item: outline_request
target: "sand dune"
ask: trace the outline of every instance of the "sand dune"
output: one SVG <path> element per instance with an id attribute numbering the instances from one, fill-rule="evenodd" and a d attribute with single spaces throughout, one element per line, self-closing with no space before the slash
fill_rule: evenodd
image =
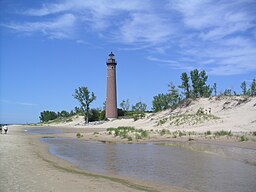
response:
<path id="1" fill-rule="evenodd" d="M 157 113 L 147 114 L 145 118 L 135 121 L 132 119 L 118 119 L 100 124 L 96 124 L 92 123 L 84 125 L 83 117 L 75 117 L 72 122 L 67 123 L 53 124 L 51 125 L 69 127 L 88 127 L 103 128 L 125 126 L 132 126 L 136 128 L 159 130 L 160 129 L 169 129 L 170 131 L 181 130 L 189 131 L 204 132 L 208 130 L 215 131 L 223 130 L 235 132 L 249 132 L 256 131 L 256 97 L 250 97 L 234 96 L 232 97 L 225 96 L 221 97 L 202 98 L 194 100 L 189 100 L 185 102 L 179 107 L 172 111 L 171 110 L 167 110 Z M 196 114 L 200 110 L 205 114 L 198 115 Z"/>

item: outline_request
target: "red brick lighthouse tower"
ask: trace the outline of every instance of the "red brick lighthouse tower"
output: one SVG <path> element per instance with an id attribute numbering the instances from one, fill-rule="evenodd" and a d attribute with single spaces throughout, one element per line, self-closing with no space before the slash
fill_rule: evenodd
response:
<path id="1" fill-rule="evenodd" d="M 117 64 L 115 60 L 115 55 L 111 52 L 107 61 L 107 68 L 108 72 L 107 81 L 107 89 L 106 108 L 106 118 L 109 119 L 114 119 L 118 117 L 117 104 L 117 100 L 116 81 L 116 66 Z"/>

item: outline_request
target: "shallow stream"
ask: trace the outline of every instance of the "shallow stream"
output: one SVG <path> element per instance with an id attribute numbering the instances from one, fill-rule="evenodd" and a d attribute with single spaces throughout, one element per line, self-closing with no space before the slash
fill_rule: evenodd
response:
<path id="1" fill-rule="evenodd" d="M 42 138 L 42 141 L 48 144 L 50 153 L 51 153 L 72 163 L 87 171 L 103 174 L 121 176 L 132 178 L 149 182 L 155 182 L 159 184 L 173 185 L 203 192 L 213 192 L 217 191 L 230 192 L 238 191 L 249 192 L 255 191 L 256 187 L 256 166 L 245 162 L 243 159 L 235 158 L 232 156 L 227 156 L 228 153 L 244 156 L 248 155 L 256 157 L 256 151 L 251 149 L 242 149 L 234 147 L 228 147 L 222 150 L 227 152 L 227 154 L 223 154 L 219 152 L 219 146 L 209 145 L 212 151 L 216 150 L 217 153 L 202 152 L 205 150 L 196 150 L 186 147 L 177 146 L 176 143 L 163 143 L 159 145 L 155 143 L 141 144 L 108 144 L 97 142 L 91 142 L 77 139 L 63 138 Z"/>

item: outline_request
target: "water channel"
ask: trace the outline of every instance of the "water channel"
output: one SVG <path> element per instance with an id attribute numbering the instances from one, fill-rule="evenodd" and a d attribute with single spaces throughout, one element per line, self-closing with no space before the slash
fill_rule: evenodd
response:
<path id="1" fill-rule="evenodd" d="M 185 147 L 179 147 L 165 143 L 160 145 L 155 143 L 141 144 L 108 144 L 68 138 L 41 138 L 42 142 L 46 142 L 49 146 L 49 152 L 78 166 L 82 169 L 92 172 L 111 175 L 122 176 L 142 180 L 149 182 L 156 182 L 160 184 L 173 185 L 202 192 L 213 192 L 217 191 L 230 192 L 238 191 L 249 192 L 255 191 L 256 187 L 256 166 L 249 163 L 245 163 L 242 158 L 241 160 L 226 156 L 218 155 L 214 153 L 207 153 L 200 151 L 192 150 Z M 252 149 L 242 149 L 234 147 L 230 147 L 226 150 L 232 154 L 249 155 L 256 157 L 256 151 Z M 209 146 L 215 148 L 219 150 L 217 146 Z"/>

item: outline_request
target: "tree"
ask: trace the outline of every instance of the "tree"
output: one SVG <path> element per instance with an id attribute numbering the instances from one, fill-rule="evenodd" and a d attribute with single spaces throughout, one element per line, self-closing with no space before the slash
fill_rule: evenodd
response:
<path id="1" fill-rule="evenodd" d="M 89 122 L 90 109 L 90 105 L 96 98 L 96 96 L 95 96 L 93 91 L 90 96 L 90 92 L 87 87 L 80 87 L 77 89 L 75 89 L 75 94 L 73 95 L 75 99 L 77 99 L 79 102 L 81 106 L 81 108 L 84 114 L 86 124 L 87 123 Z"/>
<path id="2" fill-rule="evenodd" d="M 206 85 L 206 84 L 208 77 L 206 74 L 205 70 L 204 70 L 199 73 L 200 72 L 196 69 L 190 72 L 192 84 L 193 90 L 192 89 L 192 94 L 194 98 L 203 97 L 210 97 L 212 93 L 212 90 L 209 85 Z"/>
<path id="3" fill-rule="evenodd" d="M 241 86 L 240 86 L 242 90 L 242 94 L 245 95 L 247 95 L 247 86 L 245 81 L 244 80 L 241 84 Z"/>
<path id="4" fill-rule="evenodd" d="M 58 117 L 65 118 L 70 116 L 68 112 L 64 110 L 62 110 L 59 114 L 58 112 Z"/>
<path id="5" fill-rule="evenodd" d="M 152 106 L 153 104 L 152 109 L 155 113 L 156 112 L 164 110 L 170 108 L 170 102 L 171 102 L 170 98 L 170 94 L 165 94 L 161 93 L 163 94 L 158 94 L 158 95 L 153 97 Z"/>
<path id="6" fill-rule="evenodd" d="M 179 96 L 179 92 L 175 85 L 171 82 L 168 86 L 169 88 L 169 98 L 170 96 L 169 100 L 168 98 L 170 107 L 174 106 L 175 105 L 179 102 L 180 98 Z"/>
<path id="7" fill-rule="evenodd" d="M 184 94 L 186 98 L 190 98 L 191 96 L 190 92 L 192 91 L 190 91 L 189 78 L 190 78 L 187 74 L 186 72 L 182 73 L 181 77 L 182 83 L 182 85 L 178 87 L 184 90 L 183 93 Z"/>
<path id="8" fill-rule="evenodd" d="M 217 84 L 215 82 L 213 85 L 214 96 L 217 96 Z"/>
<path id="9" fill-rule="evenodd" d="M 81 107 L 75 107 L 74 110 L 76 115 L 80 115 L 83 114 L 83 109 L 82 111 Z"/>
<path id="10" fill-rule="evenodd" d="M 251 85 L 250 92 L 251 97 L 252 96 L 256 96 L 256 79 L 254 78 Z"/>
<path id="11" fill-rule="evenodd" d="M 41 122 L 45 122 L 56 119 L 58 117 L 56 113 L 53 111 L 43 111 L 42 113 L 41 111 L 39 118 Z"/>
<path id="12" fill-rule="evenodd" d="M 134 105 L 136 106 L 132 106 L 132 109 L 133 111 L 141 114 L 141 117 L 142 115 L 143 117 L 146 110 L 147 106 L 145 103 L 139 102 Z"/>
<path id="13" fill-rule="evenodd" d="M 194 98 L 198 98 L 199 96 L 200 79 L 199 75 L 199 71 L 196 69 L 190 72 L 192 84 L 193 90 L 192 89 L 192 94 Z"/>
<path id="14" fill-rule="evenodd" d="M 232 89 L 225 89 L 224 93 L 222 94 L 225 96 L 233 96 L 234 91 L 233 93 Z"/>
<path id="15" fill-rule="evenodd" d="M 129 111 L 130 106 L 129 101 L 127 98 L 126 100 L 122 100 L 121 104 L 120 102 L 120 108 L 121 106 L 122 110 L 126 112 Z"/>
<path id="16" fill-rule="evenodd" d="M 97 121 L 100 119 L 100 112 L 102 112 L 98 109 L 91 109 L 90 112 L 91 116 L 90 114 L 89 119 L 90 122 Z"/>

